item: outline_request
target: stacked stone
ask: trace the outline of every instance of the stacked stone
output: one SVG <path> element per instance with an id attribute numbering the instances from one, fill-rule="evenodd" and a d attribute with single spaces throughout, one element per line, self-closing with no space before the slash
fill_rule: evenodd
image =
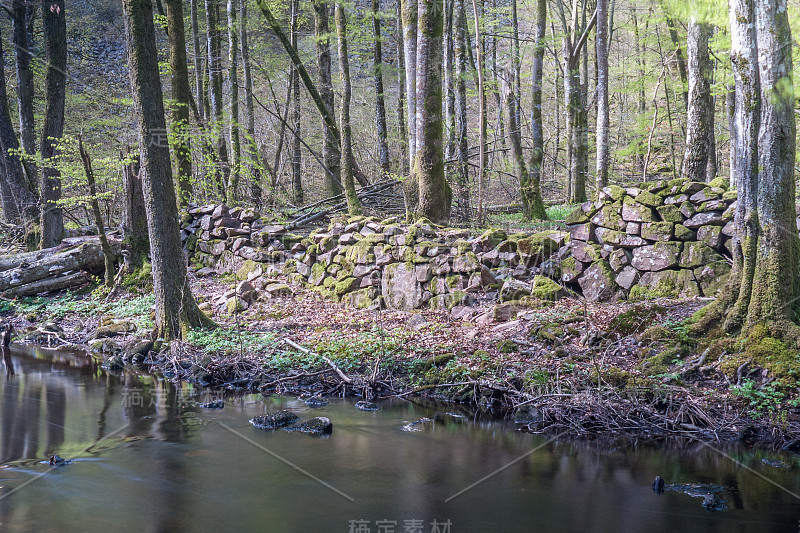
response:
<path id="1" fill-rule="evenodd" d="M 286 263 L 285 272 L 295 275 L 295 279 L 330 299 L 346 302 L 358 308 L 385 306 L 390 308 L 408 310 L 426 307 L 441 310 L 474 303 L 479 298 L 496 299 L 509 285 L 517 287 L 538 274 L 545 261 L 565 243 L 568 233 L 551 231 L 530 236 L 523 234 L 508 236 L 503 230 L 489 230 L 479 237 L 471 238 L 468 230 L 450 228 L 440 230 L 424 219 L 410 226 L 402 226 L 394 219 L 379 221 L 374 218 L 354 217 L 346 220 L 334 221 L 328 228 L 312 233 L 307 241 L 305 251 Z M 544 291 L 545 283 L 532 281 L 525 295 L 531 297 L 533 285 Z M 562 288 L 550 279 L 549 289 L 558 291 Z"/>
<path id="2" fill-rule="evenodd" d="M 706 183 L 678 180 L 650 182 L 627 188 L 612 185 L 601 190 L 598 201 L 585 203 L 565 219 L 572 239 L 566 249 L 558 255 L 567 256 L 561 263 L 561 281 L 578 285 L 584 296 L 593 301 L 607 301 L 625 298 L 714 296 L 724 283 L 729 273 L 730 241 L 734 229 L 733 222 L 736 194 L 728 189 L 727 182 L 721 177 Z"/>
<path id="3" fill-rule="evenodd" d="M 303 237 L 289 232 L 283 225 L 264 225 L 257 210 L 253 208 L 229 208 L 225 205 L 207 205 L 203 206 L 191 206 L 182 214 L 181 237 L 183 245 L 193 256 L 196 263 L 213 269 L 220 273 L 230 273 L 237 272 L 246 260 L 269 264 L 281 264 L 306 248 L 299 244 Z"/>

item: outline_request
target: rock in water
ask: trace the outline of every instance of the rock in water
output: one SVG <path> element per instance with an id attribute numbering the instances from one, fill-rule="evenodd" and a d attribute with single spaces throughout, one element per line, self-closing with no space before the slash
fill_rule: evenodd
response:
<path id="1" fill-rule="evenodd" d="M 290 431 L 297 431 L 308 434 L 315 435 L 328 435 L 332 433 L 333 426 L 330 420 L 326 417 L 315 417 L 293 428 L 286 428 Z"/>
<path id="2" fill-rule="evenodd" d="M 370 402 L 364 401 L 360 401 L 355 404 L 355 407 L 361 410 L 370 411 L 372 411 L 379 410 L 379 406 L 377 404 Z"/>
<path id="3" fill-rule="evenodd" d="M 198 403 L 198 407 L 202 408 L 211 409 L 223 409 L 224 407 L 224 401 L 222 400 L 215 400 L 217 401 L 213 401 L 205 403 Z"/>
<path id="4" fill-rule="evenodd" d="M 656 476 L 654 481 L 652 485 L 654 491 L 658 494 L 662 494 L 664 491 L 665 482 L 664 479 L 659 476 Z"/>
<path id="5" fill-rule="evenodd" d="M 52 455 L 49 460 L 49 465 L 52 466 L 56 466 L 58 467 L 68 465 L 72 463 L 72 460 L 68 460 L 64 459 L 57 455 Z"/>
<path id="6" fill-rule="evenodd" d="M 322 398 L 318 396 L 311 396 L 303 400 L 305 404 L 311 407 L 320 407 L 328 405 L 328 402 Z"/>
<path id="7" fill-rule="evenodd" d="M 296 415 L 288 410 L 282 410 L 275 412 L 257 416 L 250 420 L 249 422 L 256 427 L 263 429 L 275 429 L 289 426 L 295 423 L 300 418 Z"/>

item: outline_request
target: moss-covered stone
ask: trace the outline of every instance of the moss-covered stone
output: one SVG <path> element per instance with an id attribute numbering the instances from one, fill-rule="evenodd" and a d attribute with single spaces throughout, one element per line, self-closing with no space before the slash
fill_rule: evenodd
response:
<path id="1" fill-rule="evenodd" d="M 498 341 L 496 345 L 496 349 L 501 353 L 512 353 L 518 351 L 518 346 L 513 340 L 509 339 L 505 339 Z"/>
<path id="2" fill-rule="evenodd" d="M 530 295 L 535 298 L 543 300 L 556 300 L 564 293 L 564 289 L 557 283 L 548 277 L 540 275 L 535 275 L 532 281 L 532 287 Z"/>
<path id="3" fill-rule="evenodd" d="M 708 182 L 708 186 L 714 188 L 721 188 L 725 190 L 729 190 L 729 181 L 728 177 L 721 176 L 717 176 L 717 177 Z"/>
<path id="4" fill-rule="evenodd" d="M 674 235 L 676 240 L 683 241 L 690 241 L 696 239 L 696 232 L 688 228 L 681 224 L 676 224 L 674 228 Z"/>
<path id="5" fill-rule="evenodd" d="M 655 194 L 645 190 L 639 193 L 636 197 L 637 202 L 651 208 L 657 208 L 663 204 L 663 199 Z"/>
<path id="6" fill-rule="evenodd" d="M 641 230 L 641 236 L 645 239 L 655 241 L 669 241 L 673 239 L 675 225 L 671 222 L 652 222 L 648 223 L 643 223 Z"/>
<path id="7" fill-rule="evenodd" d="M 335 285 L 335 291 L 338 296 L 341 296 L 357 289 L 360 287 L 360 279 L 352 277 L 346 277 L 338 281 Z"/>
<path id="8" fill-rule="evenodd" d="M 250 274 L 256 273 L 256 272 L 260 273 L 263 268 L 261 264 L 251 260 L 245 260 L 241 267 L 238 270 L 236 274 L 236 278 L 242 280 L 246 280 Z"/>
<path id="9" fill-rule="evenodd" d="M 626 193 L 625 189 L 617 185 L 612 184 L 603 188 L 602 192 L 609 197 L 614 201 L 622 201 L 622 200 Z"/>
<path id="10" fill-rule="evenodd" d="M 661 205 L 655 208 L 662 219 L 662 220 L 666 222 L 670 222 L 678 224 L 684 220 L 679 208 L 675 205 L 670 204 L 668 205 Z"/>

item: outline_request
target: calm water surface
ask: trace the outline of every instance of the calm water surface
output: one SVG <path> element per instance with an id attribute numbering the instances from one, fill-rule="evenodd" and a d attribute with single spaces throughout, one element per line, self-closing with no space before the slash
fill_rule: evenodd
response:
<path id="1" fill-rule="evenodd" d="M 294 399 L 254 395 L 226 398 L 224 410 L 199 409 L 194 402 L 218 398 L 208 391 L 171 385 L 148 375 L 109 376 L 87 359 L 72 354 L 15 347 L 3 353 L 0 381 L 0 532 L 140 532 L 268 531 L 283 532 L 514 532 L 518 531 L 669 532 L 800 532 L 800 497 L 800 465 L 798 456 L 726 446 L 724 455 L 697 443 L 650 446 L 558 441 L 516 432 L 508 422 L 448 405 L 424 405 L 403 401 L 386 402 L 378 412 L 359 412 L 350 400 L 332 400 L 328 406 L 313 409 Z M 248 422 L 254 415 L 285 407 L 304 419 L 324 415 L 332 420 L 335 429 L 329 438 L 255 429 Z M 676 492 L 655 495 L 649 485 L 658 473 L 670 483 L 707 483 L 721 486 L 728 510 L 714 512 L 703 509 L 700 498 Z M 52 470 L 45 461 L 54 452 L 74 463 Z M 418 432 L 403 431 L 404 424 L 425 417 L 433 419 Z M 762 463 L 763 458 L 785 462 L 791 468 L 775 468 Z"/>

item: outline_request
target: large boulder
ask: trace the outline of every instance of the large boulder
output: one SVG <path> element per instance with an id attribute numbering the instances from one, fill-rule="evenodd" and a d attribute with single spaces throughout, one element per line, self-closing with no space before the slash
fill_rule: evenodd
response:
<path id="1" fill-rule="evenodd" d="M 385 305 L 389 308 L 408 311 L 421 307 L 423 290 L 414 265 L 410 263 L 394 263 L 384 267 L 381 286 L 381 292 Z"/>
<path id="2" fill-rule="evenodd" d="M 641 271 L 658 271 L 676 267 L 678 263 L 682 248 L 682 243 L 670 242 L 660 242 L 652 245 L 641 247 L 633 250 L 633 257 L 631 263 L 634 268 Z"/>
<path id="3" fill-rule="evenodd" d="M 614 275 L 609 265 L 604 261 L 597 261 L 587 268 L 578 280 L 584 296 L 591 301 L 608 301 L 618 297 L 619 289 L 614 280 Z"/>

